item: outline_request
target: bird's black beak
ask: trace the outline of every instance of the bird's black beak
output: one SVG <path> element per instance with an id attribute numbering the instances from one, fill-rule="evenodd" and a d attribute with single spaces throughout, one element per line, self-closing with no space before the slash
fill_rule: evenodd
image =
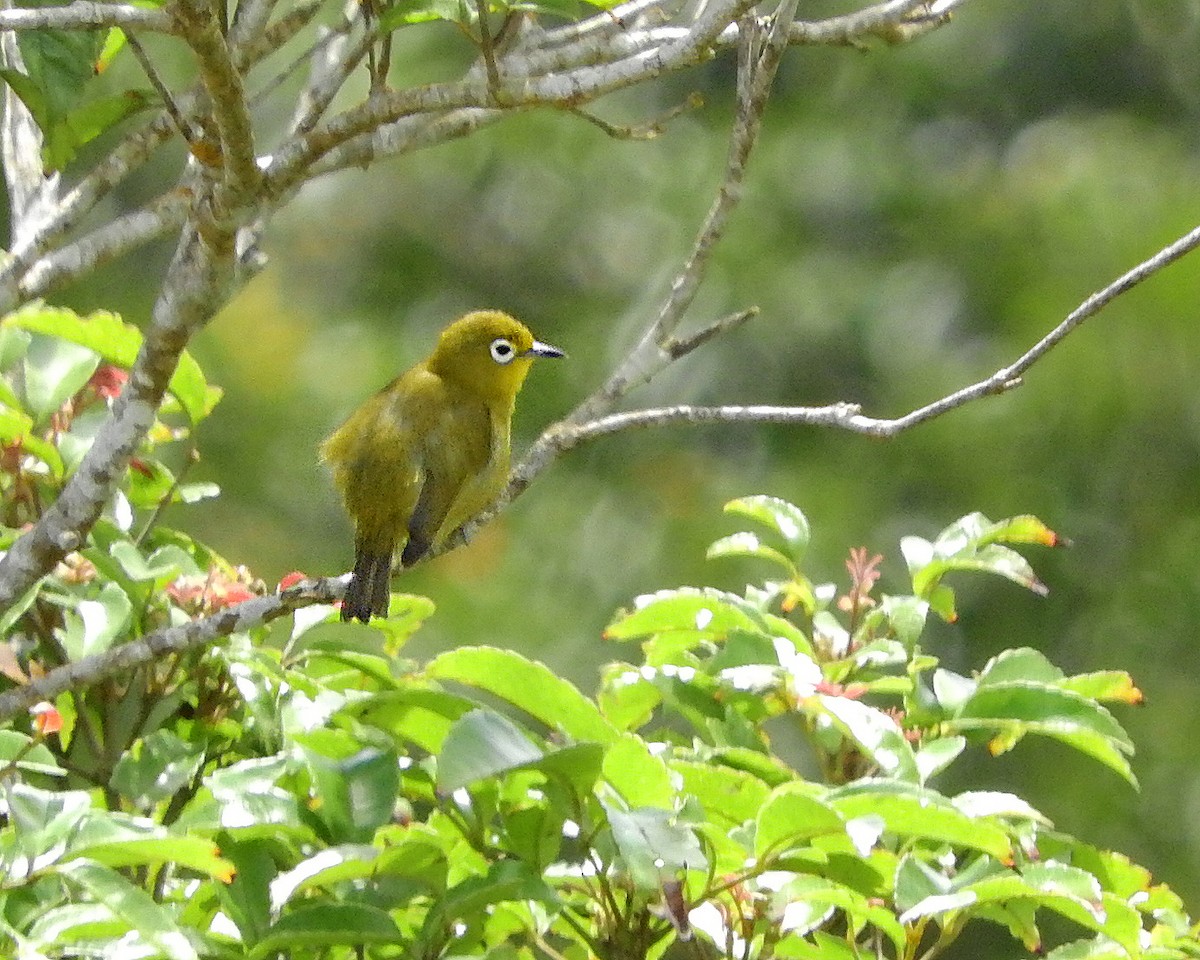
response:
<path id="1" fill-rule="evenodd" d="M 526 357 L 561 358 L 566 356 L 565 352 L 558 348 L 548 344 L 535 340 L 529 348 L 519 356 Z"/>

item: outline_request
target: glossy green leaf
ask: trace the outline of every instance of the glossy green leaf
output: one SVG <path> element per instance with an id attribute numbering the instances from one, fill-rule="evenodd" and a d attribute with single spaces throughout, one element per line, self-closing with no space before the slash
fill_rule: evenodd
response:
<path id="1" fill-rule="evenodd" d="M 573 685 L 539 662 L 530 660 L 513 651 L 490 647 L 463 647 L 444 653 L 430 662 L 424 672 L 433 679 L 452 681 L 486 691 L 516 706 L 554 730 L 562 732 L 576 740 L 592 740 L 609 744 L 617 739 L 619 733 L 601 714 L 598 708 Z"/>
<path id="2" fill-rule="evenodd" d="M 693 830 L 678 820 L 676 815 L 666 810 L 647 808 L 624 811 L 605 804 L 605 810 L 615 843 L 624 866 L 629 872 L 638 888 L 644 891 L 660 891 L 663 878 L 672 878 L 681 871 L 688 869 L 704 869 L 707 860 Z"/>
<path id="3" fill-rule="evenodd" d="M 338 884 L 366 880 L 372 877 L 376 872 L 380 850 L 367 844 L 340 844 L 325 848 L 302 860 L 295 867 L 278 875 L 270 885 L 271 907 L 277 913 L 299 893 L 318 890 Z"/>
<path id="4" fill-rule="evenodd" d="M 803 512 L 796 506 L 780 498 L 761 495 L 756 495 L 731 500 L 724 505 L 725 512 L 755 520 L 772 531 L 787 545 L 791 561 L 797 564 L 802 560 L 810 539 L 810 525 Z"/>
<path id="5" fill-rule="evenodd" d="M 378 727 L 405 742 L 413 744 L 430 753 L 440 752 L 451 729 L 458 720 L 475 708 L 474 704 L 461 697 L 435 690 L 406 687 L 397 690 L 385 691 L 362 698 L 344 708 L 343 713 L 358 718 L 361 722 Z"/>
<path id="6" fill-rule="evenodd" d="M 171 916 L 167 906 L 155 902 L 146 891 L 132 883 L 118 872 L 100 864 L 86 860 L 77 860 L 59 867 L 59 875 L 76 890 L 85 893 L 87 897 L 103 904 L 116 916 L 120 917 L 136 938 L 155 947 L 173 960 L 197 960 L 198 956 L 195 949 Z"/>
<path id="7" fill-rule="evenodd" d="M 56 792 L 43 790 L 21 783 L 12 783 L 8 789 L 8 811 L 18 848 L 32 860 L 61 845 L 69 833 L 73 833 L 91 810 L 91 797 L 84 791 L 66 791 Z M 64 848 L 59 849 L 60 856 Z"/>
<path id="8" fill-rule="evenodd" d="M 447 736 L 438 757 L 437 780 L 439 790 L 450 792 L 478 781 L 540 760 L 544 755 L 542 749 L 535 745 L 524 732 L 506 717 L 488 710 L 478 709 L 468 713 L 454 723 Z"/>
<path id="9" fill-rule="evenodd" d="M 621 796 L 629 808 L 644 807 L 672 808 L 674 804 L 675 794 L 666 764 L 660 757 L 653 755 L 644 740 L 632 734 L 626 734 L 605 751 L 603 766 L 604 778 Z"/>
<path id="10" fill-rule="evenodd" d="M 36 742 L 28 735 L 14 730 L 0 729 L 0 769 L 11 766 L 26 773 L 58 777 L 66 776 L 67 771 L 59 765 L 57 760 L 45 743 Z"/>
<path id="11" fill-rule="evenodd" d="M 147 106 L 150 102 L 145 94 L 140 91 L 132 89 L 79 104 L 53 123 L 46 138 L 43 148 L 43 162 L 48 169 L 63 170 L 74 158 L 78 149 L 113 127 L 129 116 Z"/>
<path id="12" fill-rule="evenodd" d="M 376 829 L 391 820 L 399 790 L 399 769 L 396 755 L 392 751 L 364 745 L 340 731 L 325 729 L 295 735 L 296 742 L 306 759 L 319 803 L 318 813 L 335 842 L 348 843 L 365 842 L 371 839 Z"/>
<path id="13" fill-rule="evenodd" d="M 793 782 L 777 788 L 767 797 L 758 813 L 755 834 L 755 856 L 761 859 L 770 856 L 777 856 L 792 847 L 805 845 L 814 837 L 845 832 L 844 819 L 834 808 L 814 795 L 814 787 L 804 782 Z"/>
<path id="14" fill-rule="evenodd" d="M 682 760 L 672 760 L 669 765 L 670 771 L 682 779 L 682 794 L 693 797 L 701 803 L 709 820 L 725 831 L 758 818 L 771 791 L 769 785 L 752 773 L 719 764 Z"/>
<path id="15" fill-rule="evenodd" d="M 902 730 L 892 717 L 862 702 L 847 698 L 820 694 L 811 699 L 819 710 L 818 715 L 828 716 L 840 732 L 852 740 L 875 765 L 884 773 L 912 783 L 918 782 L 919 774 L 914 753 Z"/>
<path id="16" fill-rule="evenodd" d="M 90 349 L 67 341 L 45 338 L 34 338 L 24 360 L 24 383 L 26 405 L 38 423 L 43 423 L 88 382 L 99 363 L 97 355 Z"/>
<path id="17" fill-rule="evenodd" d="M 924 742 L 916 752 L 915 759 L 918 772 L 918 781 L 923 785 L 930 779 L 945 770 L 962 753 L 966 746 L 966 738 L 959 736 L 935 738 Z"/>
<path id="18" fill-rule="evenodd" d="M 722 636 L 737 630 L 756 632 L 762 616 L 738 596 L 715 590 L 685 587 L 637 597 L 634 611 L 619 615 L 605 630 L 605 638 L 612 640 L 630 640 L 641 639 L 663 632 L 682 632 L 695 634 L 697 640 Z"/>
<path id="19" fill-rule="evenodd" d="M 128 596 L 115 584 L 110 582 L 104 584 L 94 599 L 78 600 L 72 615 L 67 617 L 66 629 L 62 632 L 63 645 L 73 659 L 104 652 L 110 648 L 115 640 L 126 635 L 128 627 L 132 619 L 132 605 Z"/>
<path id="20" fill-rule="evenodd" d="M 647 724 L 662 701 L 662 693 L 654 683 L 643 675 L 642 671 L 622 663 L 607 664 L 602 670 L 603 677 L 597 697 L 598 706 L 605 719 L 617 730 L 637 730 Z"/>
<path id="21" fill-rule="evenodd" d="M 1039 651 L 1027 647 L 1006 650 L 989 660 L 977 678 L 977 685 L 984 686 L 1011 681 L 1028 681 L 1053 684 L 1063 679 L 1065 673 L 1056 667 Z"/>
<path id="22" fill-rule="evenodd" d="M 831 792 L 826 802 L 846 820 L 873 815 L 882 819 L 887 832 L 916 840 L 950 844 L 984 852 L 1001 862 L 1010 862 L 1014 853 L 1006 830 L 985 818 L 972 818 L 961 812 L 946 798 L 932 791 L 878 778 L 867 781 L 859 781 Z"/>
<path id="23" fill-rule="evenodd" d="M 1007 737 L 992 747 L 995 752 L 1005 749 L 1012 743 L 1011 734 L 1035 733 L 1055 738 L 1097 759 L 1136 785 L 1127 757 L 1134 748 L 1123 728 L 1104 707 L 1085 697 L 1060 687 L 1017 681 L 1003 681 L 980 689 L 967 702 L 950 724 L 954 729 L 965 730 L 993 728 Z"/>
<path id="24" fill-rule="evenodd" d="M 4 317 L 1 323 L 87 348 L 107 362 L 126 369 L 132 367 L 142 343 L 141 331 L 112 312 L 98 311 L 86 316 L 80 316 L 72 311 L 32 304 Z M 202 420 L 209 414 L 221 397 L 221 390 L 208 384 L 199 366 L 190 353 L 184 350 L 169 383 L 170 393 L 177 398 L 193 425 Z"/>
<path id="25" fill-rule="evenodd" d="M 745 531 L 726 536 L 711 544 L 705 554 L 707 559 L 714 559 L 734 557 L 758 559 L 768 561 L 781 569 L 785 576 L 793 576 L 796 572 L 794 564 L 780 551 L 762 542 L 758 535 L 751 532 Z"/>
<path id="26" fill-rule="evenodd" d="M 324 902 L 300 907 L 288 912 L 275 923 L 249 954 L 253 960 L 300 951 L 341 946 L 386 945 L 398 942 L 402 938 L 399 929 L 386 911 L 365 904 Z"/>
<path id="27" fill-rule="evenodd" d="M 199 745 L 185 741 L 169 730 L 159 728 L 125 752 L 117 763 L 109 785 L 138 808 L 145 808 L 168 798 L 191 782 L 204 758 L 204 751 Z"/>

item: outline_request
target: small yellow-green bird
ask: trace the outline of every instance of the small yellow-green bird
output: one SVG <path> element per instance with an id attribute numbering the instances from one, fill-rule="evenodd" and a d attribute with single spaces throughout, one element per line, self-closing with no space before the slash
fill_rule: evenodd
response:
<path id="1" fill-rule="evenodd" d="M 364 402 L 322 445 L 321 458 L 332 466 L 334 480 L 355 525 L 355 562 L 341 612 L 342 620 L 387 616 L 393 555 L 402 546 L 401 565 L 410 566 L 488 505 L 502 490 L 509 474 L 511 421 L 516 397 L 536 357 L 564 357 L 562 350 L 536 340 L 527 327 L 502 311 L 486 310 L 469 313 L 450 324 L 441 334 L 433 353 Z"/>

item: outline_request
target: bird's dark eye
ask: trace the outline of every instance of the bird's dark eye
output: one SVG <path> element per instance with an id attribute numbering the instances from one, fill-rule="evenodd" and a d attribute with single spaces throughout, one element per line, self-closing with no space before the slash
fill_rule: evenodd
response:
<path id="1" fill-rule="evenodd" d="M 490 345 L 490 353 L 494 361 L 500 364 L 506 364 L 510 362 L 515 355 L 515 350 L 511 342 L 502 337 L 492 341 Z"/>

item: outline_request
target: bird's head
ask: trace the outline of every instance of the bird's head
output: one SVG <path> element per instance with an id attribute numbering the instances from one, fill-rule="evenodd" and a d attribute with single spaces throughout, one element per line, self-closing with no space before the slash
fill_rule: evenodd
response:
<path id="1" fill-rule="evenodd" d="M 540 357 L 561 357 L 565 354 L 557 348 L 536 340 L 528 328 L 514 318 L 500 311 L 486 310 L 466 314 L 448 326 L 441 334 L 435 349 L 428 361 L 429 369 L 442 378 L 462 386 L 492 402 L 511 403 L 520 389 L 534 359 Z"/>

